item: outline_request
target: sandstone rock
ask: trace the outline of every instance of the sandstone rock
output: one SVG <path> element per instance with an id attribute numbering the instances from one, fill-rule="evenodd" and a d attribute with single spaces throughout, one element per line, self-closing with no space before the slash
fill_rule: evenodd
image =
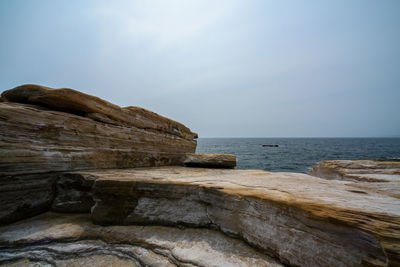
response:
<path id="1" fill-rule="evenodd" d="M 366 160 L 328 160 L 321 162 L 310 170 L 310 174 L 319 177 L 327 179 L 334 179 L 355 181 L 378 182 L 383 182 L 400 181 L 400 161 L 388 161 Z"/>
<path id="2" fill-rule="evenodd" d="M 50 207 L 55 196 L 54 184 L 57 178 L 57 174 L 51 173 L 45 173 L 41 174 L 2 175 L 0 175 L 0 224 L 7 224 L 18 220 L 22 218 L 30 217 L 41 213 L 47 211 Z"/>
<path id="3" fill-rule="evenodd" d="M 0 104 L 0 183 L 0 203 L 2 208 L 0 212 L 0 224 L 4 224 L 48 210 L 54 197 L 58 200 L 65 198 L 65 194 L 73 194 L 62 191 L 62 182 L 58 184 L 60 195 L 56 198 L 55 187 L 57 173 L 66 171 L 92 169 L 123 168 L 150 166 L 183 165 L 186 153 L 194 153 L 196 146 L 196 134 L 181 124 L 152 112 L 136 107 L 121 108 L 101 99 L 70 89 L 52 89 L 35 85 L 25 85 L 2 93 L 2 100 Z M 58 201 L 53 208 L 57 210 L 62 209 Z M 81 208 L 86 211 L 90 203 L 86 202 Z M 62 210 L 68 210 L 65 200 Z M 77 207 L 83 203 L 69 205 Z M 72 196 L 71 201 L 75 201 Z"/>
<path id="4" fill-rule="evenodd" d="M 143 129 L 149 129 L 171 134 L 191 140 L 197 137 L 197 134 L 193 133 L 185 126 L 177 122 L 159 115 L 155 113 L 139 107 L 129 107 L 123 108 L 96 97 L 68 88 L 55 89 L 38 85 L 26 84 L 3 92 L 1 96 L 3 101 L 7 101 L 19 103 L 32 104 L 49 107 L 50 109 L 62 111 L 92 118 L 101 122 L 123 126 L 132 126 Z"/>
<path id="5" fill-rule="evenodd" d="M 218 168 L 234 168 L 236 165 L 236 156 L 231 154 L 188 154 L 185 159 L 184 162 L 185 166 L 192 167 Z"/>
<path id="6" fill-rule="evenodd" d="M 92 187 L 96 178 L 92 176 L 82 177 L 81 175 L 65 174 L 61 174 L 59 178 L 56 183 L 56 192 L 55 197 L 52 203 L 51 210 L 61 212 L 86 213 L 90 213 L 91 209 L 95 203 L 92 197 Z"/>
<path id="7" fill-rule="evenodd" d="M 395 266 L 400 263 L 400 199 L 376 192 L 360 190 L 342 181 L 322 179 L 304 174 L 292 173 L 275 173 L 253 170 L 233 170 L 177 167 L 162 167 L 158 168 L 143 168 L 127 170 L 110 170 L 73 173 L 82 177 L 93 176 L 97 178 L 93 187 L 96 204 L 92 210 L 92 219 L 96 224 L 107 225 L 117 224 L 121 225 L 140 224 L 177 225 L 213 228 L 241 239 L 270 255 L 279 258 L 282 263 L 297 266 L 358 266 L 362 265 L 381 266 Z"/>
<path id="8" fill-rule="evenodd" d="M 161 266 L 264 266 L 278 267 L 283 265 L 273 259 L 250 247 L 242 241 L 226 236 L 215 230 L 199 229 L 180 229 L 172 227 L 152 226 L 114 226 L 104 227 L 92 224 L 90 220 L 90 215 L 58 214 L 49 212 L 11 225 L 0 227 L 0 266 L 27 266 L 35 264 L 50 264 L 58 266 Z"/>
<path id="9" fill-rule="evenodd" d="M 330 160 L 321 162 L 316 166 L 315 166 L 310 170 L 310 174 L 319 177 L 326 179 L 332 179 L 348 181 L 347 185 L 354 187 L 354 191 L 369 191 L 376 192 L 398 198 L 400 198 L 400 161 L 388 161 L 366 160 Z"/>

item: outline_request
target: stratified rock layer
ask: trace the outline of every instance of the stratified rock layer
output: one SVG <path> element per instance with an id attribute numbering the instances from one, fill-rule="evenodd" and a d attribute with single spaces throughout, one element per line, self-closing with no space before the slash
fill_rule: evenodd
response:
<path id="1" fill-rule="evenodd" d="M 112 226 L 106 227 L 95 225 L 90 222 L 90 215 L 45 213 L 36 217 L 19 222 L 11 225 L 0 227 L 0 266 L 46 266 L 50 264 L 54 266 L 118 266 L 185 266 L 189 267 L 200 266 L 263 266 L 278 267 L 282 265 L 275 260 L 250 247 L 242 241 L 228 237 L 214 230 L 202 229 L 180 229 L 172 227 L 152 226 Z"/>
<path id="2" fill-rule="evenodd" d="M 194 167 L 215 168 L 234 168 L 236 165 L 236 156 L 231 154 L 187 154 L 187 155 L 184 161 L 184 165 L 190 167 Z"/>
<path id="3" fill-rule="evenodd" d="M 338 180 L 349 181 L 348 185 L 356 188 L 353 190 L 360 190 L 376 192 L 398 198 L 400 199 L 400 160 L 395 161 L 359 160 L 329 160 L 320 162 L 317 166 L 315 166 L 310 170 L 310 174 L 319 177 L 326 179 L 334 179 Z"/>
<path id="4" fill-rule="evenodd" d="M 83 180 L 89 176 L 95 179 L 93 188 L 95 204 L 92 210 L 92 219 L 96 224 L 107 225 L 151 224 L 166 225 L 179 225 L 219 229 L 225 233 L 242 239 L 268 254 L 278 258 L 285 264 L 297 266 L 356 266 L 360 265 L 383 266 L 397 266 L 400 262 L 400 199 L 373 192 L 357 190 L 341 181 L 322 179 L 304 174 L 292 173 L 274 173 L 252 170 L 233 170 L 175 167 L 163 167 L 126 170 L 113 170 L 73 173 L 77 178 L 80 174 Z"/>
<path id="5" fill-rule="evenodd" d="M 2 93 L 0 105 L 0 185 L 0 201 L 2 208 L 0 212 L 0 224 L 7 223 L 48 210 L 55 196 L 56 172 L 91 169 L 126 168 L 149 166 L 182 165 L 186 154 L 195 152 L 197 135 L 181 124 L 152 112 L 136 107 L 122 108 L 100 99 L 71 89 L 55 89 L 34 85 L 24 85 Z M 54 209 L 62 208 L 69 209 L 65 205 Z M 59 186 L 62 195 L 62 182 Z M 90 204 L 85 204 L 85 208 Z"/>
<path id="6" fill-rule="evenodd" d="M 388 161 L 368 160 L 329 160 L 320 162 L 310 170 L 310 174 L 319 177 L 327 179 L 332 179 L 358 181 L 381 182 L 400 181 L 400 160 L 394 161 L 386 160 Z"/>

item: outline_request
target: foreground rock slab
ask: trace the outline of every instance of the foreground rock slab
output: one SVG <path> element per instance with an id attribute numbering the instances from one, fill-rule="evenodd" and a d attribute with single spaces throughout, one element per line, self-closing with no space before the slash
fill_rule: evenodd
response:
<path id="1" fill-rule="evenodd" d="M 376 192 L 357 189 L 343 181 L 323 179 L 304 174 L 292 173 L 275 173 L 253 170 L 239 170 L 169 167 L 143 168 L 127 170 L 110 170 L 94 172 L 76 172 L 72 174 L 82 179 L 95 178 L 93 197 L 96 203 L 92 210 L 92 219 L 94 223 L 102 225 L 123 225 L 138 224 L 177 225 L 212 228 L 241 239 L 270 255 L 279 258 L 282 263 L 297 266 L 356 266 L 360 265 L 381 266 L 396 266 L 400 264 L 400 199 Z"/>
<path id="2" fill-rule="evenodd" d="M 201 229 L 180 229 L 171 227 L 153 226 L 110 226 L 106 227 L 95 225 L 91 223 L 89 214 L 59 214 L 50 212 L 11 225 L 0 227 L 0 266 L 46 266 L 50 265 L 63 266 L 161 266 L 269 266 L 273 267 L 284 266 L 275 260 L 250 247 L 242 241 L 228 237 L 215 230 Z"/>
<path id="3" fill-rule="evenodd" d="M 236 165 L 236 156 L 231 154 L 187 154 L 185 159 L 184 161 L 184 165 L 188 167 L 194 167 L 215 168 L 234 168 Z"/>
<path id="4" fill-rule="evenodd" d="M 310 174 L 319 177 L 326 179 L 332 179 L 353 182 L 347 184 L 361 190 L 377 192 L 381 194 L 385 194 L 393 197 L 400 198 L 400 160 L 395 161 L 393 160 L 382 161 L 374 160 L 330 160 L 321 162 L 310 170 Z"/>
<path id="5" fill-rule="evenodd" d="M 40 213 L 49 209 L 55 196 L 54 185 L 58 172 L 91 169 L 128 168 L 149 166 L 183 165 L 186 153 L 194 153 L 196 146 L 196 134 L 182 124 L 147 110 L 136 107 L 122 108 L 99 98 L 70 89 L 53 89 L 36 85 L 24 85 L 2 93 L 0 104 L 0 185 L 0 225 L 5 224 Z M 72 208 L 65 205 L 54 209 L 65 208 Z M 90 199 L 83 208 L 88 209 Z"/>

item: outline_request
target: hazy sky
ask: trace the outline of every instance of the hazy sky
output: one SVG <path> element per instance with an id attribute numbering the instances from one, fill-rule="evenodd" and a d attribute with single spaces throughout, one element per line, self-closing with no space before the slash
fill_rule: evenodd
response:
<path id="1" fill-rule="evenodd" d="M 181 122 L 203 137 L 233 137 L 400 136 L 400 0 L 344 0 L 326 1 L 316 0 L 300 1 L 296 0 L 256 1 L 190 0 L 130 1 L 35 0 L 28 1 L 0 0 L 0 92 L 25 83 L 34 83 L 54 87 L 69 87 L 97 96 L 122 106 L 132 105 L 141 106 Z"/>

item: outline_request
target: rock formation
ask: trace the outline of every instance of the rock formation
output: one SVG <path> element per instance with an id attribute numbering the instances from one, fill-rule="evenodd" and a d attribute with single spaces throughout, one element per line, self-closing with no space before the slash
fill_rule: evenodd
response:
<path id="1" fill-rule="evenodd" d="M 283 265 L 239 240 L 224 235 L 218 231 L 203 229 L 182 229 L 170 227 L 154 226 L 117 226 L 103 227 L 91 223 L 89 214 L 68 214 L 46 213 L 33 218 L 0 228 L 0 266 L 95 266 L 106 267 L 113 266 L 117 267 L 128 266 L 184 266 L 188 267 L 199 266 L 259 266 L 278 267 Z"/>
<path id="2" fill-rule="evenodd" d="M 334 180 L 327 180 L 296 173 L 273 173 L 251 170 L 234 170 L 174 167 L 126 170 L 111 170 L 95 172 L 81 172 L 82 180 L 92 176 L 96 179 L 93 190 L 96 203 L 92 210 L 92 219 L 96 224 L 107 225 L 113 224 L 118 225 L 140 224 L 177 225 L 217 229 L 229 235 L 242 239 L 269 255 L 279 258 L 282 263 L 297 266 L 345 266 L 368 265 L 383 266 L 389 262 L 393 265 L 399 263 L 400 254 L 397 247 L 400 239 L 400 200 L 372 192 L 358 192 L 352 187 Z"/>
<path id="3" fill-rule="evenodd" d="M 377 192 L 400 199 L 400 161 L 390 160 L 383 161 L 373 160 L 330 160 L 321 162 L 316 166 L 315 166 L 310 170 L 310 174 L 319 177 L 327 179 L 333 179 L 346 181 L 349 186 L 353 186 L 356 190 Z"/>
<path id="4" fill-rule="evenodd" d="M 383 182 L 400 181 L 400 160 L 388 160 L 384 161 L 374 160 L 328 160 L 320 162 L 310 170 L 310 174 L 319 177 L 327 179 L 332 179 L 367 182 Z"/>
<path id="5" fill-rule="evenodd" d="M 195 167 L 216 168 L 235 168 L 236 166 L 236 156 L 231 154 L 187 154 L 186 158 L 184 161 L 184 165 L 190 167 Z"/>
<path id="6" fill-rule="evenodd" d="M 121 108 L 98 98 L 69 89 L 51 89 L 39 86 L 27 85 L 3 92 L 0 104 L 0 224 L 10 224 L 0 227 L 0 265 L 27 266 L 34 264 L 65 266 L 227 266 L 400 266 L 400 204 L 398 176 L 400 167 L 394 163 L 355 161 L 322 163 L 311 171 L 314 176 L 296 173 L 276 173 L 254 170 L 232 170 L 237 161 L 233 155 L 194 155 L 197 135 L 181 124 L 140 108 Z M 204 167 L 188 168 L 183 165 Z"/>
<path id="7" fill-rule="evenodd" d="M 1 134 L 0 145 L 0 202 L 2 206 L 0 213 L 0 224 L 7 223 L 48 210 L 54 197 L 54 183 L 57 177 L 57 172 L 88 169 L 127 168 L 149 166 L 182 165 L 186 154 L 195 152 L 197 135 L 181 124 L 144 109 L 136 107 L 121 108 L 104 100 L 70 89 L 55 89 L 34 85 L 24 85 L 2 93 L 0 105 L 0 130 Z"/>

